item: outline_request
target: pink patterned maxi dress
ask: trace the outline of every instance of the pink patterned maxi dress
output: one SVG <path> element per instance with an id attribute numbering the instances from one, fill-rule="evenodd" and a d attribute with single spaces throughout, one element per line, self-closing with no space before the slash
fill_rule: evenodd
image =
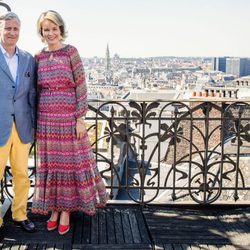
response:
<path id="1" fill-rule="evenodd" d="M 105 188 L 105 186 L 97 168 L 96 162 L 89 141 L 87 131 L 81 140 L 76 140 L 76 119 L 85 116 L 88 107 L 87 100 L 87 91 L 83 66 L 78 52 L 76 48 L 70 45 L 64 47 L 55 51 L 47 51 L 43 50 L 37 57 L 38 63 L 38 85 L 39 93 L 37 134 L 38 156 L 39 161 L 36 176 L 36 183 L 32 206 L 32 212 L 42 214 L 46 214 L 51 210 L 72 212 L 73 211 L 82 211 L 90 215 L 96 214 L 96 207 L 104 207 L 108 198 Z"/>

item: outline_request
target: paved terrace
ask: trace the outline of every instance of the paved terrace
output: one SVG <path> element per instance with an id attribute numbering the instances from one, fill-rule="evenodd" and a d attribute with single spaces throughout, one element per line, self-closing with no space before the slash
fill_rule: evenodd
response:
<path id="1" fill-rule="evenodd" d="M 216 205 L 204 206 L 153 206 L 141 207 L 137 205 L 113 205 L 109 204 L 105 209 L 100 209 L 94 217 L 87 216 L 82 213 L 73 213 L 71 218 L 72 224 L 70 232 L 64 236 L 60 236 L 57 231 L 49 232 L 45 228 L 47 217 L 30 214 L 30 218 L 37 224 L 38 231 L 32 234 L 23 232 L 20 228 L 13 224 L 8 210 L 5 216 L 5 235 L 0 244 L 0 249 L 100 249 L 104 250 L 115 249 L 171 249 L 175 250 L 200 249 L 240 249 L 245 250 L 250 249 L 250 207 L 246 206 L 220 206 Z"/>

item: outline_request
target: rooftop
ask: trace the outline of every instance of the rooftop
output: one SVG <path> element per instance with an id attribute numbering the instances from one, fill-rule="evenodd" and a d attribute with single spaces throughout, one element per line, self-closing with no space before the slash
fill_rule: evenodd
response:
<path id="1" fill-rule="evenodd" d="M 46 223 L 47 217 L 30 214 L 30 218 L 35 222 L 38 228 L 37 232 L 31 234 L 23 232 L 11 221 L 10 211 L 8 211 L 5 217 L 6 230 L 4 239 L 0 242 L 0 249 L 100 249 L 104 250 L 115 249 L 170 249 L 174 250 L 201 249 L 240 249 L 245 250 L 250 249 L 250 207 L 236 207 L 211 205 L 207 206 L 150 206 L 142 207 L 138 205 L 114 205 L 110 204 L 104 209 L 99 209 L 96 215 L 92 217 L 79 213 L 73 213 L 71 217 L 71 229 L 69 233 L 61 237 L 57 231 L 49 232 L 46 229 Z"/>

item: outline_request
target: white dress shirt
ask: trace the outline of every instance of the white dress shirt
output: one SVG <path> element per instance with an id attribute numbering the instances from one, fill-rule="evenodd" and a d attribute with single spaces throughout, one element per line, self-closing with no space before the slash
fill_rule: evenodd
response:
<path id="1" fill-rule="evenodd" d="M 0 42 L 0 48 L 3 54 L 9 69 L 12 76 L 16 84 L 17 84 L 17 77 L 18 61 L 18 49 L 16 48 L 14 55 L 10 56 L 4 48 Z"/>

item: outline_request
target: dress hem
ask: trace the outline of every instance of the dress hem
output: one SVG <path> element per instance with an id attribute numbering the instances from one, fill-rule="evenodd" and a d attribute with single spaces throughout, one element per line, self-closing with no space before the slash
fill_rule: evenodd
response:
<path id="1" fill-rule="evenodd" d="M 51 213 L 49 212 L 55 210 L 53 211 L 61 212 L 63 211 L 71 213 L 72 212 L 83 212 L 88 215 L 92 216 L 96 214 L 96 209 L 98 208 L 102 208 L 106 207 L 107 202 L 103 202 L 105 203 L 100 203 L 96 204 L 94 209 L 90 210 L 86 210 L 86 209 L 80 207 L 76 208 L 61 208 L 51 207 L 46 210 L 46 211 L 42 209 L 32 208 L 31 211 L 34 214 L 49 215 L 47 214 Z"/>

